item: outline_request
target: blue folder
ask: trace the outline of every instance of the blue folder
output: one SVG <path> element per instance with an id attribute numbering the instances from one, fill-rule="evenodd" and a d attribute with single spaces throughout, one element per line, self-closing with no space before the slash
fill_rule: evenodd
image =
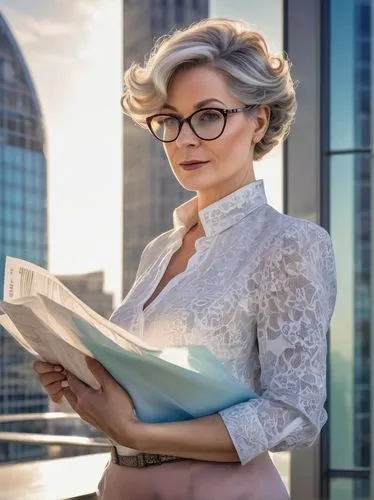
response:
<path id="1" fill-rule="evenodd" d="M 74 329 L 82 342 L 93 355 L 129 394 L 133 401 L 137 418 L 144 422 L 152 423 L 188 420 L 216 413 L 221 410 L 241 402 L 247 401 L 258 396 L 249 387 L 234 379 L 222 364 L 206 346 L 173 347 L 154 352 L 142 349 L 140 354 L 122 349 L 98 330 L 77 316 L 73 316 Z"/>

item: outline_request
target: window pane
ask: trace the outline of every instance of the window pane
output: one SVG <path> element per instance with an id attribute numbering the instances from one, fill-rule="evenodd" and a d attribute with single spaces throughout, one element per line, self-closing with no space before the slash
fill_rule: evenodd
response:
<path id="1" fill-rule="evenodd" d="M 336 478 L 330 480 L 330 500 L 370 500 L 369 491 L 369 480 L 367 479 Z"/>
<path id="2" fill-rule="evenodd" d="M 331 232 L 336 256 L 338 287 L 337 302 L 331 325 L 330 338 L 330 415 L 329 423 L 330 431 L 330 468 L 343 468 L 368 467 L 370 463 L 370 323 L 371 307 L 370 284 L 370 237 L 371 217 L 369 172 L 371 167 L 369 157 L 364 155 L 335 155 L 331 157 L 330 172 L 330 200 Z"/>
<path id="3" fill-rule="evenodd" d="M 371 5 L 367 2 L 360 2 L 353 0 L 331 0 L 331 13 L 330 74 L 331 117 L 330 124 L 330 149 L 335 150 L 346 150 L 370 147 L 370 121 L 367 119 L 370 113 L 371 101 L 371 77 L 370 73 L 371 57 Z"/>

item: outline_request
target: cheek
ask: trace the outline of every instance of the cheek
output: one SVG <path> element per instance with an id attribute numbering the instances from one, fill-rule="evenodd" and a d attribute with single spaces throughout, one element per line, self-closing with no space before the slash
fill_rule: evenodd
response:
<path id="1" fill-rule="evenodd" d="M 235 158 L 235 162 L 240 162 L 240 161 L 249 157 L 250 147 L 247 133 L 245 133 L 241 130 L 242 131 L 232 132 L 230 134 L 224 135 L 216 141 L 214 148 L 217 159 L 223 159 L 227 161 L 228 159 Z"/>

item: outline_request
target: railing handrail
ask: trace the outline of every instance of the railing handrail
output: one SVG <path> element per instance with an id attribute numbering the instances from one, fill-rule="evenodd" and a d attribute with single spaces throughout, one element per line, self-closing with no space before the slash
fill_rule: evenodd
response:
<path id="1" fill-rule="evenodd" d="M 32 433 L 14 432 L 0 432 L 0 442 L 14 442 L 38 445 L 57 445 L 72 446 L 97 447 L 109 449 L 111 446 L 109 439 L 103 438 L 84 437 L 78 436 L 56 435 Z"/>
<path id="2" fill-rule="evenodd" d="M 75 435 L 60 435 L 20 432 L 0 431 L 0 442 L 14 442 L 39 445 L 56 445 L 73 446 L 96 447 L 109 449 L 111 445 L 110 441 L 104 437 L 87 437 Z M 76 413 L 60 412 L 46 412 L 42 413 L 30 413 L 10 414 L 0 415 L 0 424 L 9 423 L 34 421 L 38 420 L 43 421 L 49 421 L 61 419 L 72 419 L 76 420 L 81 418 Z"/>
<path id="3" fill-rule="evenodd" d="M 0 415 L 0 424 L 5 423 L 24 421 L 46 420 L 69 419 L 80 419 L 79 415 L 75 413 L 61 412 L 44 412 L 42 413 L 28 413 L 6 414 Z"/>

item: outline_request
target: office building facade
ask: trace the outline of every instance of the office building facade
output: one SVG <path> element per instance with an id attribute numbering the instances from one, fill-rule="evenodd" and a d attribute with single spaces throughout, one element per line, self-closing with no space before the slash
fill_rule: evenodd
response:
<path id="1" fill-rule="evenodd" d="M 157 235 L 172 227 L 172 213 L 174 208 L 195 195 L 182 189 L 171 172 L 164 153 L 162 145 L 145 130 L 136 125 L 129 119 L 124 118 L 124 129 L 123 222 L 123 296 L 127 293 L 133 284 L 141 253 L 146 244 Z M 145 0 L 140 2 L 135 0 L 123 0 L 124 26 L 124 66 L 125 70 L 133 61 L 141 63 L 150 51 L 156 38 L 176 28 L 185 26 L 208 16 L 208 0 Z"/>
<path id="2" fill-rule="evenodd" d="M 113 295 L 104 291 L 104 271 L 96 271 L 88 273 L 76 275 L 60 275 L 56 277 L 75 295 L 96 312 L 105 318 L 109 318 L 113 311 Z"/>
<path id="3" fill-rule="evenodd" d="M 333 240 L 336 256 L 338 287 L 337 301 L 329 335 L 328 380 L 328 397 L 327 406 L 329 418 L 318 443 L 312 448 L 292 453 L 291 465 L 291 498 L 306 500 L 320 498 L 331 500 L 366 500 L 374 498 L 373 455 L 371 447 L 373 432 L 373 320 L 371 271 L 373 267 L 372 248 L 373 235 L 372 212 L 373 181 L 372 168 L 372 90 L 373 0 L 285 0 L 284 5 L 285 47 L 293 63 L 294 78 L 298 80 L 298 112 L 293 131 L 286 145 L 284 163 L 285 185 L 284 198 L 286 212 L 318 222 L 329 230 Z"/>
<path id="4" fill-rule="evenodd" d="M 5 255 L 26 259 L 42 267 L 47 267 L 47 193 L 45 141 L 42 115 L 37 95 L 25 61 L 4 17 L 0 13 L 0 276 L 1 298 L 4 275 Z M 32 358 L 0 327 L 0 414 L 42 412 L 48 410 L 48 399 L 32 371 Z M 0 462 L 18 459 L 24 459 L 39 456 L 42 452 L 39 446 L 26 446 L 15 443 L 0 443 Z"/>

